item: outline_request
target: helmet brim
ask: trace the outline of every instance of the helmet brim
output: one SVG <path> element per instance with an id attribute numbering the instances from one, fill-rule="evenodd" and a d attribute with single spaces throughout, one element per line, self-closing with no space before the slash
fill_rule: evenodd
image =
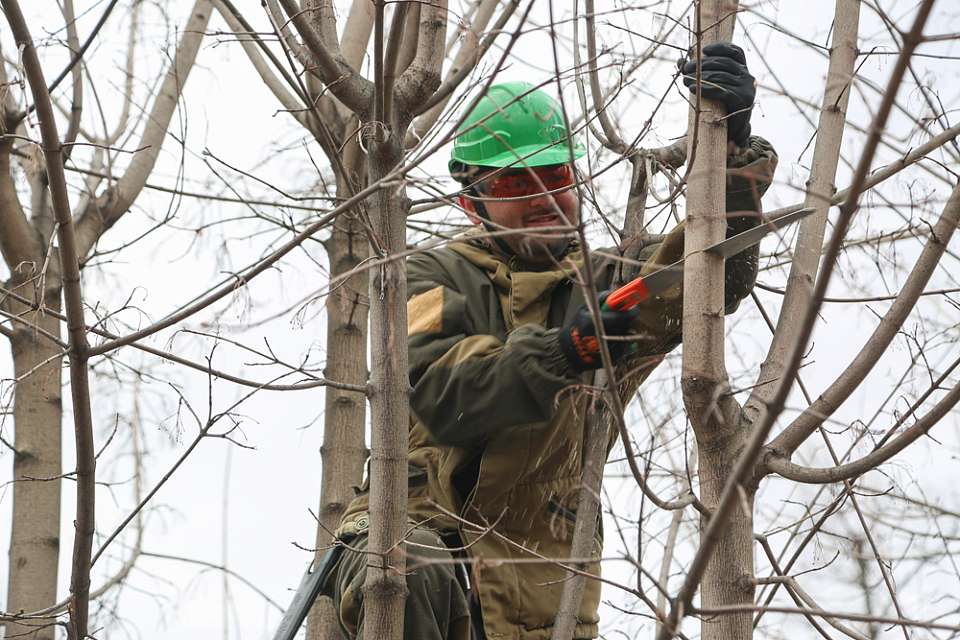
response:
<path id="1" fill-rule="evenodd" d="M 562 141 L 548 147 L 540 145 L 529 145 L 506 151 L 496 155 L 484 158 L 482 165 L 474 164 L 467 159 L 452 157 L 448 165 L 452 174 L 457 164 L 469 166 L 480 166 L 498 168 L 510 167 L 521 168 L 530 168 L 568 163 L 581 157 L 586 153 L 585 149 L 579 144 L 574 145 L 571 158 L 571 150 L 566 141 Z"/>

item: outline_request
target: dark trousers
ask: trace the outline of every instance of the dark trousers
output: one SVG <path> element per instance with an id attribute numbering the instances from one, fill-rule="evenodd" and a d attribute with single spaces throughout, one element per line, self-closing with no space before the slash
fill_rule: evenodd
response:
<path id="1" fill-rule="evenodd" d="M 477 640 L 477 635 L 471 635 L 471 620 L 469 599 L 453 556 L 437 533 L 429 529 L 417 528 L 407 539 L 414 544 L 405 545 L 407 552 L 407 595 L 405 603 L 404 640 Z M 362 552 L 367 548 L 368 538 L 365 533 L 345 542 L 352 548 L 345 549 L 328 586 L 344 633 L 352 640 L 363 637 L 363 593 L 368 555 Z"/>

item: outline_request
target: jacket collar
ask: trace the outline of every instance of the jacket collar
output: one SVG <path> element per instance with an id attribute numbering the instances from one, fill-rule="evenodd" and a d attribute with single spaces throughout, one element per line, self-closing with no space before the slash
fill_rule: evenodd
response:
<path id="1" fill-rule="evenodd" d="M 518 272 L 541 273 L 557 272 L 567 274 L 574 274 L 582 265 L 582 258 L 578 242 L 572 239 L 566 251 L 558 260 L 558 264 L 544 266 L 540 265 L 530 265 L 514 255 L 506 255 L 498 248 L 490 243 L 485 229 L 475 228 L 458 235 L 458 241 L 451 244 L 450 248 L 462 255 L 478 266 L 492 273 L 496 272 L 500 269 L 499 265 L 504 265 L 510 273 Z"/>
<path id="2" fill-rule="evenodd" d="M 507 260 L 479 237 L 484 231 L 471 230 L 460 237 L 460 241 L 450 244 L 449 248 L 484 271 L 499 291 L 508 325 L 514 327 L 530 323 L 545 325 L 549 311 L 551 298 L 555 288 L 560 284 L 572 280 L 576 281 L 583 264 L 579 249 L 575 247 L 567 253 L 559 264 L 545 269 L 532 270 L 515 256 Z"/>

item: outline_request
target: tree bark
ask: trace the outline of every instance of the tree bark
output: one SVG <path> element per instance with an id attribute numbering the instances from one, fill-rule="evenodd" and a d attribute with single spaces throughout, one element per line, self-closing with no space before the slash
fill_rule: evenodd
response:
<path id="1" fill-rule="evenodd" d="M 323 555 L 333 540 L 331 533 L 337 528 L 344 510 L 354 496 L 353 487 L 361 484 L 364 461 L 367 455 L 364 434 L 366 398 L 361 394 L 327 388 L 325 394 L 324 439 L 321 449 L 322 475 L 317 543 L 317 556 Z M 326 305 L 327 317 L 326 343 L 327 355 L 324 376 L 330 378 L 361 385 L 367 383 L 367 328 L 369 303 L 367 298 L 369 282 L 368 271 L 362 269 L 329 294 Z M 353 216 L 343 216 L 325 243 L 332 280 L 358 266 L 369 254 L 369 245 L 359 220 Z M 313 608 L 307 620 L 307 640 L 334 640 L 341 637 L 336 615 L 329 597 L 323 596 Z"/>
<path id="2" fill-rule="evenodd" d="M 698 91 L 691 114 L 691 166 L 686 210 L 685 263 L 684 271 L 682 388 L 685 406 L 697 439 L 701 500 L 711 512 L 717 513 L 721 495 L 747 439 L 750 424 L 742 419 L 739 405 L 726 393 L 729 387 L 724 355 L 724 258 L 702 252 L 703 248 L 724 239 L 727 229 L 725 203 L 727 140 L 724 108 L 721 103 L 700 99 Z M 717 541 L 706 537 L 708 517 L 701 516 L 702 545 L 714 545 L 713 553 L 705 566 L 701 584 L 701 607 L 752 605 L 754 596 L 752 542 L 752 490 L 744 488 L 739 505 L 733 510 Z M 697 30 L 700 37 L 695 54 L 699 54 L 707 44 L 732 38 L 737 1 L 705 0 L 698 5 Z M 703 640 L 746 640 L 752 636 L 752 617 L 748 612 L 702 619 L 701 630 Z"/>
<path id="3" fill-rule="evenodd" d="M 370 509 L 371 519 L 368 566 L 364 592 L 364 640 L 402 640 L 406 588 L 404 572 L 405 562 L 402 541 L 406 527 L 409 385 L 406 340 L 406 276 L 404 260 L 391 260 L 376 269 L 370 281 L 371 344 L 375 345 L 371 360 L 370 396 L 372 427 L 370 466 Z M 386 187 L 380 189 L 371 199 L 370 217 L 384 253 L 388 256 L 402 252 L 406 247 L 406 198 L 403 190 Z M 392 134 L 385 142 L 376 143 L 370 156 L 369 169 L 371 182 L 380 180 L 400 162 L 403 138 Z M 405 126 L 394 129 L 405 132 Z"/>
<path id="4" fill-rule="evenodd" d="M 15 455 L 13 465 L 12 518 L 6 609 L 11 612 L 34 611 L 56 602 L 60 535 L 61 483 L 59 479 L 44 481 L 61 475 L 62 426 L 62 349 L 51 340 L 30 328 L 16 326 L 11 346 L 17 383 L 14 390 Z M 59 337 L 61 331 L 59 319 L 39 312 L 29 312 L 26 317 L 44 331 Z M 45 304 L 52 312 L 60 311 L 60 289 L 58 285 L 47 287 Z M 37 626 L 7 623 L 6 638 L 34 632 Z M 54 640 L 56 627 L 46 627 L 27 637 L 39 640 Z M 21 305 L 9 304 L 10 310 L 15 313 L 25 312 Z M 46 276 L 51 285 L 59 279 L 58 274 L 51 273 Z"/>
<path id="5" fill-rule="evenodd" d="M 372 358 L 369 391 L 372 418 L 370 468 L 370 529 L 366 581 L 364 587 L 364 640 L 402 640 L 406 583 L 403 539 L 407 528 L 407 469 L 410 389 L 407 346 L 407 294 L 405 262 L 397 258 L 384 262 L 370 276 L 370 301 Z M 408 68 L 392 83 L 385 81 L 391 60 L 385 60 L 384 2 L 377 0 L 374 30 L 374 93 L 372 119 L 364 117 L 364 136 L 369 141 L 368 172 L 370 183 L 379 182 L 403 161 L 404 140 L 414 112 L 439 87 L 447 14 L 447 0 L 431 0 L 421 5 L 416 55 Z M 389 258 L 406 251 L 406 219 L 409 207 L 405 186 L 386 183 L 368 199 L 370 218 L 381 258 Z"/>
<path id="6" fill-rule="evenodd" d="M 706 608 L 731 605 L 752 605 L 754 600 L 753 516 L 754 490 L 745 487 L 739 501 L 730 514 L 711 559 L 707 565 L 701 585 L 701 606 Z M 719 503 L 724 487 L 736 464 L 739 452 L 746 446 L 749 424 L 745 423 L 717 448 L 706 446 L 698 441 L 700 499 L 713 512 Z M 702 639 L 707 640 L 749 640 L 752 636 L 752 614 L 747 612 L 706 618 L 701 621 Z M 700 531 L 707 531 L 708 517 L 701 516 Z"/>
<path id="7" fill-rule="evenodd" d="M 325 394 L 324 437 L 321 449 L 321 488 L 317 544 L 317 557 L 326 553 L 345 508 L 354 496 L 353 487 L 361 485 L 364 463 L 368 454 L 365 438 L 366 397 L 361 394 L 328 389 Z M 325 377 L 331 376 L 360 385 L 368 382 L 367 353 L 369 302 L 368 296 L 369 272 L 364 269 L 330 292 L 326 306 L 327 316 Z M 352 270 L 370 256 L 369 245 L 357 207 L 353 215 L 345 215 L 334 226 L 330 238 L 324 243 L 332 280 Z M 339 134 L 346 144 L 340 158 L 329 158 L 332 163 L 339 161 L 345 170 L 337 185 L 337 195 L 346 199 L 355 193 L 348 181 L 364 173 L 357 138 L 352 133 L 358 125 L 357 118 L 341 103 L 331 96 L 330 113 L 337 113 L 344 123 Z M 353 2 L 344 29 L 342 56 L 350 67 L 359 68 L 372 32 L 374 17 L 373 3 Z M 307 618 L 306 640 L 339 640 L 343 637 L 331 597 L 321 596 Z"/>

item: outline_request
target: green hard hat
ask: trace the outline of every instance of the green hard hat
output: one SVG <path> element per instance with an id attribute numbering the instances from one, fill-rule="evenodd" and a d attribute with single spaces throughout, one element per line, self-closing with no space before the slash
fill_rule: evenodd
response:
<path id="1" fill-rule="evenodd" d="M 462 170 L 460 165 L 498 167 L 514 166 L 521 167 L 533 167 L 566 163 L 572 160 L 567 140 L 569 135 L 565 125 L 560 104 L 546 93 L 525 82 L 509 82 L 491 86 L 460 126 L 449 163 L 450 172 L 455 174 Z M 573 137 L 572 142 L 573 159 L 583 156 L 586 149 Z"/>

